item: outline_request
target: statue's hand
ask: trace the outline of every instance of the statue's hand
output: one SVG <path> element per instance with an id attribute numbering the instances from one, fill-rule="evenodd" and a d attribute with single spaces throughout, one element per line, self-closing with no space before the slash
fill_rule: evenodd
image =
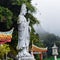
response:
<path id="1" fill-rule="evenodd" d="M 30 23 L 30 19 L 28 17 L 28 25 Z"/>

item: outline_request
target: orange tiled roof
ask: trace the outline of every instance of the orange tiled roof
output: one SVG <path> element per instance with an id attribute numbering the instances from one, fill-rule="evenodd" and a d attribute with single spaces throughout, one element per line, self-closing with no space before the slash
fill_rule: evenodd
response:
<path id="1" fill-rule="evenodd" d="M 47 48 L 40 48 L 34 45 L 32 45 L 32 51 L 35 52 L 47 52 Z"/>

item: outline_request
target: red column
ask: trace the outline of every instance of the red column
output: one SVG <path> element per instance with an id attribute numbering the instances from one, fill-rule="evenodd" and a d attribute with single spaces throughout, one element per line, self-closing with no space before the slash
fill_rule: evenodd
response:
<path id="1" fill-rule="evenodd" d="M 43 60 L 43 54 L 41 52 L 40 56 L 40 60 Z"/>

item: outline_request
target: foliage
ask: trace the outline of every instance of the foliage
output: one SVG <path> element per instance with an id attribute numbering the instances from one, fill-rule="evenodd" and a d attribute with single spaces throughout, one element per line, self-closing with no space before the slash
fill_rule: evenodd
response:
<path id="1" fill-rule="evenodd" d="M 12 19 L 11 21 L 13 15 L 11 11 L 7 8 L 5 8 L 1 6 L 0 7 L 0 22 L 8 22 L 6 23 L 8 28 L 9 28 L 9 25 L 10 27 L 12 23 Z"/>
<path id="2" fill-rule="evenodd" d="M 24 3 L 26 4 L 27 7 L 27 11 L 31 11 L 32 12 L 36 10 L 35 9 L 31 4 L 31 0 L 8 0 L 7 2 L 6 0 L 0 1 L 0 5 L 4 7 L 4 9 L 1 8 L 4 11 L 4 9 L 7 11 L 9 11 L 9 14 L 7 12 L 4 12 L 6 15 L 8 15 L 7 17 L 8 19 L 6 19 L 7 20 L 7 23 L 4 23 L 7 24 L 8 27 L 10 28 L 12 26 L 13 23 L 13 26 L 16 26 L 15 24 L 16 24 L 18 19 L 17 19 L 20 12 L 21 5 Z M 30 18 L 31 22 L 30 25 L 35 24 L 37 22 L 38 22 L 37 19 L 32 14 L 29 14 L 28 12 L 26 16 L 27 18 Z M 9 18 L 11 17 L 11 19 L 9 20 Z M 12 18 L 12 16 L 14 17 Z M 3 4 L 3 3 L 5 3 Z M 13 11 L 11 12 L 11 11 Z M 12 13 L 14 13 L 12 14 Z M 9 4 L 8 3 L 9 3 Z M 6 8 L 7 7 L 7 8 Z M 6 10 L 7 9 L 7 10 Z M 9 15 L 10 14 L 10 15 Z M 3 15 L 4 16 L 4 15 Z M 13 19 L 13 20 L 12 20 Z M 8 28 L 7 29 L 8 29 Z"/>
<path id="3" fill-rule="evenodd" d="M 10 60 L 14 60 L 11 58 L 7 59 Z"/>
<path id="4" fill-rule="evenodd" d="M 44 46 L 40 39 L 39 38 L 38 33 L 37 35 L 32 27 L 32 30 L 30 34 L 30 50 L 31 48 L 32 43 L 33 44 L 39 47 L 44 47 Z M 34 55 L 36 59 L 37 60 L 41 59 L 38 57 L 41 57 L 37 54 L 38 55 Z"/>
<path id="5" fill-rule="evenodd" d="M 44 45 L 48 47 L 52 47 L 54 43 L 56 43 L 60 41 L 60 38 L 59 37 L 54 35 L 55 34 L 50 34 L 46 35 L 43 39 L 44 41 L 43 40 Z"/>
<path id="6" fill-rule="evenodd" d="M 40 60 L 40 56 L 41 55 L 38 54 L 34 55 L 34 56 L 36 60 Z"/>
<path id="7" fill-rule="evenodd" d="M 52 56 L 50 57 L 45 58 L 42 60 L 54 60 L 54 57 Z"/>
<path id="8" fill-rule="evenodd" d="M 0 57 L 6 55 L 4 54 L 8 54 L 10 51 L 9 45 L 5 44 L 1 44 L 3 45 L 0 45 Z"/>
<path id="9" fill-rule="evenodd" d="M 25 15 L 27 16 L 25 17 L 30 19 L 30 26 L 33 26 L 33 24 L 38 23 L 40 22 L 30 13 L 28 13 Z"/>
<path id="10" fill-rule="evenodd" d="M 44 46 L 48 47 L 48 56 L 51 56 L 52 54 L 52 47 L 54 44 L 55 43 L 57 45 L 59 53 L 60 51 L 60 37 L 57 36 L 53 34 L 49 34 L 44 37 L 43 38 L 43 42 Z"/>
<path id="11" fill-rule="evenodd" d="M 30 35 L 32 36 L 30 38 L 31 41 L 30 41 L 31 43 L 30 43 L 30 47 L 32 43 L 32 39 L 34 41 L 34 44 L 36 44 L 37 46 L 41 46 L 42 44 L 40 43 L 40 41 L 39 42 L 38 35 L 34 34 L 35 31 L 34 31 L 34 29 L 33 29 L 33 24 L 38 23 L 37 19 L 32 14 L 28 13 L 28 11 L 31 11 L 31 13 L 33 12 L 35 12 L 35 8 L 31 5 L 31 0 L 8 0 L 7 2 L 6 0 L 0 1 L 0 5 L 1 5 L 1 10 L 3 10 L 1 11 L 2 14 L 0 14 L 2 16 L 1 20 L 2 20 L 2 22 L 7 22 L 5 24 L 7 24 L 8 27 L 6 29 L 8 30 L 8 29 L 10 29 L 13 24 L 13 27 L 15 28 L 13 34 L 12 42 L 8 44 L 10 44 L 11 52 L 12 53 L 12 51 L 15 51 L 13 52 L 13 55 L 17 54 L 15 52 L 18 52 L 16 51 L 16 46 L 18 41 L 18 35 L 17 32 L 18 30 L 17 30 L 17 27 L 18 25 L 17 25 L 18 16 L 20 12 L 21 6 L 22 4 L 25 3 L 27 7 L 27 13 L 26 16 L 25 16 L 28 21 L 28 18 L 30 18 L 30 25 L 32 29 Z M 4 21 L 3 16 L 6 20 Z M 2 11 L 5 13 L 3 14 Z M 3 28 L 2 30 L 4 30 Z M 37 43 L 39 43 L 38 45 Z M 6 14 L 4 15 L 4 14 Z M 3 24 L 2 24 L 3 25 Z M 0 27 L 1 28 L 1 27 Z M 13 48 L 13 49 L 12 49 Z"/>
<path id="12" fill-rule="evenodd" d="M 30 1 L 28 0 L 12 0 L 12 4 L 14 5 L 18 5 L 21 6 L 24 2 L 26 5 L 28 10 L 32 11 L 32 12 L 36 10 L 34 8 L 31 4 L 31 0 Z"/>
<path id="13" fill-rule="evenodd" d="M 35 33 L 31 32 L 31 39 L 30 37 L 31 41 L 30 39 L 31 43 L 32 43 L 37 46 L 40 47 L 44 47 L 43 43 L 40 41 L 38 34 L 33 34 Z"/>
<path id="14" fill-rule="evenodd" d="M 9 28 L 6 29 L 8 29 L 11 28 L 12 24 L 11 23 L 13 23 L 13 25 L 14 27 L 18 27 L 16 25 L 17 24 L 17 21 L 18 19 L 17 19 L 20 12 L 21 5 L 24 3 L 26 4 L 27 7 L 27 10 L 32 11 L 32 12 L 35 11 L 35 8 L 31 5 L 31 0 L 8 0 L 7 2 L 6 0 L 0 1 L 0 5 L 3 6 L 5 8 L 7 7 L 9 10 L 12 11 L 13 14 L 13 18 L 11 19 L 11 20 L 6 19 L 8 22 L 4 24 L 7 24 L 7 25 Z M 31 22 L 30 22 L 30 26 L 32 26 L 32 24 L 35 24 L 37 22 L 37 19 L 36 18 L 34 18 L 34 16 L 32 14 L 29 14 L 27 13 L 27 15 L 26 16 L 27 18 L 30 18 Z M 11 17 L 8 15 L 9 17 L 8 18 Z M 7 14 L 6 12 L 5 13 Z M 10 22 L 12 22 L 10 23 Z M 20 3 L 19 2 L 20 2 Z M 4 4 L 3 3 L 4 3 Z M 8 11 L 8 10 L 7 11 Z M 13 19 L 13 20 L 12 19 Z"/>
<path id="15" fill-rule="evenodd" d="M 54 60 L 54 57 L 51 57 L 43 59 L 44 60 Z M 57 58 L 57 60 L 60 60 L 60 58 Z"/>

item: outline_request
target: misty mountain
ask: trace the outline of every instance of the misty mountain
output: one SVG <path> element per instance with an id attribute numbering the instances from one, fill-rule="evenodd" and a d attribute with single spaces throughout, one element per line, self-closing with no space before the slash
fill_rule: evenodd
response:
<path id="1" fill-rule="evenodd" d="M 44 37 L 49 34 L 49 33 L 44 30 L 40 24 L 36 24 L 32 27 L 34 27 L 36 33 L 40 35 L 39 36 L 40 38 Z"/>

